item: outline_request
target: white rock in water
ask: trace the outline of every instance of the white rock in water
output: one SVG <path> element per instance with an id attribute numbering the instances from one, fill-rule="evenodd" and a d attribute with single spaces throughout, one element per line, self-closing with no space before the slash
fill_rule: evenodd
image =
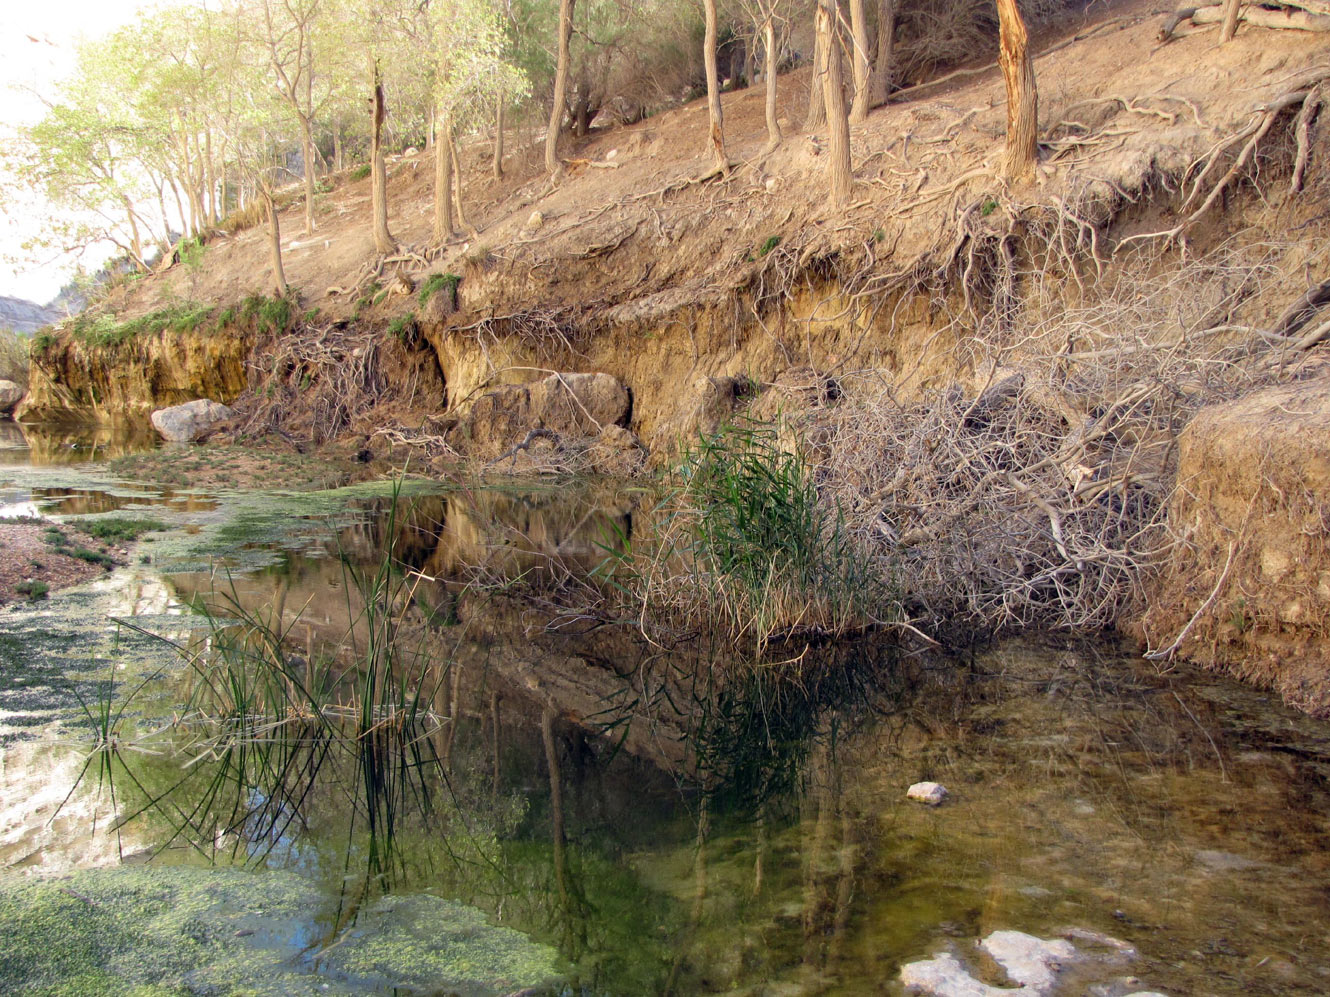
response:
<path id="1" fill-rule="evenodd" d="M 176 442 L 189 442 L 199 438 L 220 422 L 230 418 L 234 415 L 233 410 L 223 404 L 207 399 L 199 399 L 155 411 L 150 416 L 152 425 L 165 440 Z"/>
<path id="2" fill-rule="evenodd" d="M 901 980 L 907 991 L 939 997 L 1048 997 L 1055 992 L 1060 970 L 1069 963 L 1086 960 L 1092 962 L 1104 960 L 1104 956 L 1093 953 L 1081 953 L 1066 939 L 1043 939 L 1018 931 L 997 931 L 984 938 L 980 945 L 1005 972 L 1016 988 L 991 986 L 974 977 L 953 954 L 942 953 L 930 959 L 907 964 L 901 968 Z M 1072 929 L 1092 943 L 1110 948 L 1107 960 L 1112 961 L 1135 957 L 1135 949 L 1126 943 L 1094 932 Z M 1138 992 L 1128 997 L 1165 997 L 1153 992 Z M 1096 994 L 1104 988 L 1093 987 L 1087 992 Z M 1112 992 L 1121 992 L 1114 984 Z"/>
<path id="3" fill-rule="evenodd" d="M 7 415 L 15 408 L 25 393 L 22 387 L 13 381 L 0 379 L 0 415 Z"/>
<path id="4" fill-rule="evenodd" d="M 1076 960 L 1077 952 L 1074 946 L 1064 939 L 1045 940 L 1019 931 L 998 931 L 991 934 L 979 944 L 1006 972 L 1008 976 L 1028 993 L 1042 995 L 1051 992 L 1056 981 L 1057 974 L 1062 966 Z"/>
<path id="5" fill-rule="evenodd" d="M 903 986 L 909 991 L 943 997 L 1010 997 L 1015 991 L 990 986 L 977 980 L 969 974 L 955 957 L 948 953 L 942 953 L 932 959 L 910 963 L 902 967 L 900 975 Z"/>
<path id="6" fill-rule="evenodd" d="M 948 791 L 941 785 L 935 782 L 920 782 L 910 786 L 907 792 L 907 798 L 925 803 L 932 806 L 938 805 L 948 796 Z"/>

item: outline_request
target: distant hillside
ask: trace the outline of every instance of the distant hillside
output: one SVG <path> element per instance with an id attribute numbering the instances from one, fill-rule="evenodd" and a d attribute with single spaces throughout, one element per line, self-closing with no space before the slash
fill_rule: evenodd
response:
<path id="1" fill-rule="evenodd" d="M 24 299 L 0 295 L 0 327 L 23 333 L 32 333 L 50 323 L 63 314 L 63 310 L 37 304 Z"/>

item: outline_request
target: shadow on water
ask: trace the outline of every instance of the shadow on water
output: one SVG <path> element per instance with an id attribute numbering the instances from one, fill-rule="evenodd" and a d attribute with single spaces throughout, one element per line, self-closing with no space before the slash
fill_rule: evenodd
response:
<path id="1" fill-rule="evenodd" d="M 1165 675 L 1109 642 L 1014 641 L 962 660 L 904 656 L 882 641 L 788 647 L 762 660 L 738 660 L 704 639 L 662 649 L 628 625 L 575 619 L 561 595 L 603 582 L 594 572 L 609 545 L 633 534 L 631 506 L 607 496 L 479 491 L 369 502 L 364 519 L 340 524 L 322 550 L 289 551 L 278 565 L 244 575 L 176 575 L 177 596 L 212 611 L 205 632 L 178 640 L 187 667 L 163 674 L 100 742 L 118 793 L 119 830 L 158 865 L 203 858 L 313 885 L 330 903 L 301 946 L 299 963 L 326 981 L 346 980 L 341 962 L 389 906 L 428 892 L 558 949 L 561 993 L 897 993 L 900 965 L 1004 928 L 1047 936 L 1074 926 L 1130 942 L 1142 956 L 1115 976 L 1075 980 L 1117 994 L 1127 973 L 1162 993 L 1318 993 L 1330 982 L 1330 726 L 1270 705 L 1259 693 L 1180 668 Z M 937 809 L 904 800 L 905 787 L 924 778 L 945 783 L 952 797 Z"/>

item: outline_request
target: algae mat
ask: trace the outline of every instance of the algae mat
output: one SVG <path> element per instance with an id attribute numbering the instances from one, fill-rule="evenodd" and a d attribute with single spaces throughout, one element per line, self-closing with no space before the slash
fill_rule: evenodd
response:
<path id="1" fill-rule="evenodd" d="M 0 879 L 0 992 L 59 995 L 247 995 L 403 993 L 455 993 L 462 997 L 498 995 L 555 981 L 555 951 L 509 928 L 494 926 L 477 910 L 427 894 L 380 898 L 329 943 L 338 903 L 295 874 L 277 871 L 147 866 L 85 871 L 57 880 Z"/>

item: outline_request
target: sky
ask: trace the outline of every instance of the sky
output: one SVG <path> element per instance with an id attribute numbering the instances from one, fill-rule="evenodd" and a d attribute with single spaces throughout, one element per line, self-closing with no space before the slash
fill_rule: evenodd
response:
<path id="1" fill-rule="evenodd" d="M 0 0 L 0 141 L 12 141 L 13 128 L 39 120 L 44 106 L 32 92 L 50 95 L 56 82 L 73 69 L 77 41 L 82 37 L 97 38 L 133 18 L 144 5 L 143 0 Z M 16 296 L 43 303 L 49 301 L 73 272 L 73 262 L 29 258 L 15 265 L 8 258 L 23 254 L 22 243 L 39 232 L 43 218 L 49 216 L 50 208 L 35 195 L 30 202 L 2 204 L 3 222 L 0 226 L 0 295 Z M 102 260 L 86 256 L 85 263 L 95 266 Z"/>

